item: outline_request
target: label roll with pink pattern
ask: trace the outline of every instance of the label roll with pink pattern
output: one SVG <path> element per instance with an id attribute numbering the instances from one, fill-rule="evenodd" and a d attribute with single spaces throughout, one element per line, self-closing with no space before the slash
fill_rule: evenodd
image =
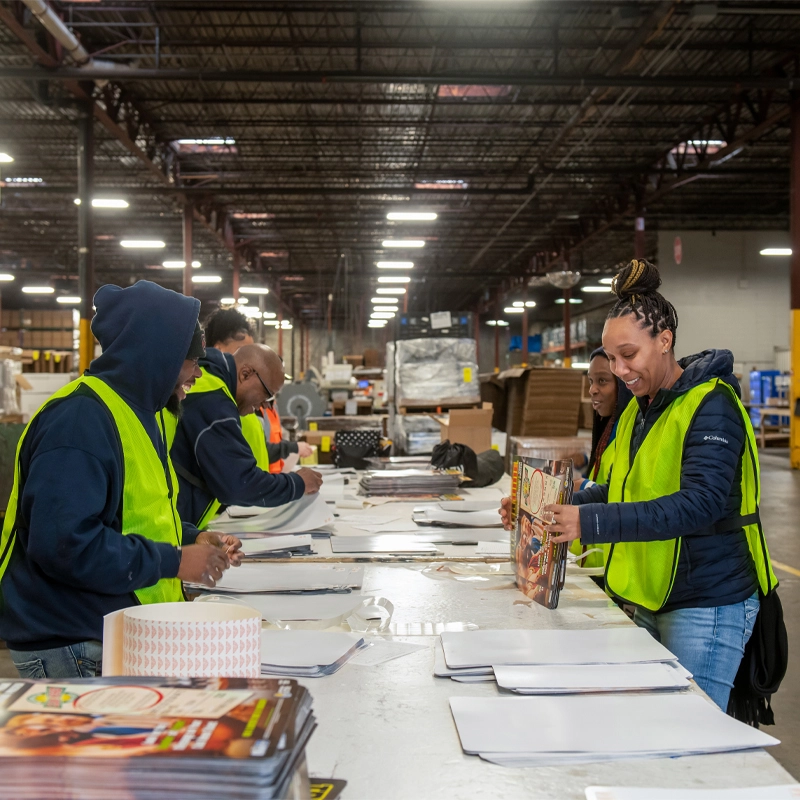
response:
<path id="1" fill-rule="evenodd" d="M 162 603 L 125 609 L 123 613 L 122 674 L 132 676 L 231 677 L 258 677 L 260 673 L 260 649 L 261 619 L 259 611 L 239 605 L 220 603 Z"/>

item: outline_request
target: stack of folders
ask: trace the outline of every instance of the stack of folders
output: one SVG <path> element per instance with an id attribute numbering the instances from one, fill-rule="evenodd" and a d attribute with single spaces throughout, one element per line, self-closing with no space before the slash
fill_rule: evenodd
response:
<path id="1" fill-rule="evenodd" d="M 452 506 L 459 506 L 458 502 L 448 503 L 443 502 L 429 507 L 415 508 L 412 514 L 412 519 L 416 524 L 452 528 L 502 528 L 502 523 L 498 511 L 499 503 L 492 503 L 490 508 L 475 509 L 472 503 L 464 502 L 466 508 L 454 510 Z"/>
<path id="2" fill-rule="evenodd" d="M 687 689 L 691 675 L 679 665 L 674 655 L 641 628 L 628 626 L 611 629 L 571 630 L 491 630 L 441 634 L 442 648 L 437 648 L 434 675 L 462 682 L 496 681 L 499 687 L 520 694 L 564 694 Z"/>
<path id="3" fill-rule="evenodd" d="M 0 798 L 18 800 L 80 798 L 84 800 L 160 800 L 168 795 L 172 800 L 266 799 L 310 795 L 304 767 L 304 750 L 315 726 L 310 693 L 293 680 L 228 678 L 209 679 L 121 678 L 99 678 L 73 682 L 10 681 L 0 684 L 0 706 L 4 711 L 0 728 Z"/>
<path id="4" fill-rule="evenodd" d="M 262 634 L 261 647 L 262 674 L 309 678 L 323 677 L 334 674 L 360 650 L 366 647 L 363 637 L 352 633 L 329 631 L 305 630 L 263 630 Z"/>
<path id="5" fill-rule="evenodd" d="M 436 674 L 459 680 L 497 680 L 499 686 L 516 693 L 536 696 L 454 697 L 449 701 L 464 751 L 501 765 L 517 767 L 577 763 L 643 757 L 668 757 L 749 749 L 777 744 L 778 740 L 733 719 L 703 697 L 692 693 L 671 691 L 686 688 L 688 675 L 677 663 L 675 656 L 643 630 L 632 626 L 613 629 L 571 630 L 490 630 L 441 634 L 442 653 L 435 668 Z"/>
<path id="6" fill-rule="evenodd" d="M 267 536 L 256 538 L 248 538 L 243 540 L 241 550 L 245 558 L 282 558 L 293 556 L 314 554 L 312 536 L 307 534 Z"/>
<path id="7" fill-rule="evenodd" d="M 360 481 L 361 493 L 367 496 L 400 496 L 415 497 L 427 495 L 434 496 L 448 495 L 457 492 L 461 480 L 458 475 L 445 473 L 432 470 L 414 469 L 400 470 L 369 471 Z"/>

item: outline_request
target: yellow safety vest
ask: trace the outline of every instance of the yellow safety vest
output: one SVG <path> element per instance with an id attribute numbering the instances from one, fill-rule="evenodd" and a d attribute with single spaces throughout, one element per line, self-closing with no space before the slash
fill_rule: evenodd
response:
<path id="1" fill-rule="evenodd" d="M 616 436 L 607 446 L 601 456 L 595 476 L 592 480 L 598 484 L 607 484 L 613 463 L 616 444 Z M 593 568 L 604 567 L 610 550 L 610 545 L 606 544 L 592 545 L 592 549 L 599 548 L 602 552 L 594 552 L 589 554 L 578 563 L 581 568 Z M 583 546 L 580 540 L 574 540 L 570 547 L 570 552 L 579 556 L 583 551 Z"/>
<path id="2" fill-rule="evenodd" d="M 263 426 L 254 413 L 240 418 L 243 436 L 249 445 L 260 469 L 269 471 L 269 459 Z M 227 385 L 223 380 L 209 373 L 205 368 L 201 368 L 201 377 L 196 380 L 191 390 L 192 394 L 204 392 L 222 391 L 236 407 L 236 402 Z M 198 529 L 203 530 L 217 514 L 222 504 L 214 498 L 207 506 L 197 524 Z"/>
<path id="3" fill-rule="evenodd" d="M 680 486 L 684 441 L 700 404 L 713 390 L 727 391 L 740 411 L 746 434 L 741 470 L 741 526 L 745 531 L 762 593 L 766 595 L 777 585 L 759 516 L 760 476 L 755 437 L 748 415 L 732 388 L 718 379 L 713 379 L 691 389 L 674 400 L 650 429 L 631 463 L 630 446 L 638 410 L 636 399 L 632 399 L 620 418 L 616 438 L 616 452 L 609 487 L 608 502 L 625 502 L 648 501 L 680 491 Z M 673 587 L 681 546 L 681 536 L 671 540 L 647 542 L 620 542 L 612 545 L 606 563 L 605 582 L 608 591 L 619 598 L 653 611 L 665 606 Z"/>
<path id="4" fill-rule="evenodd" d="M 80 390 L 91 394 L 106 407 L 116 427 L 121 445 L 124 465 L 124 479 L 122 505 L 122 535 L 137 534 L 154 541 L 180 546 L 182 542 L 182 529 L 177 510 L 177 480 L 171 461 L 167 458 L 169 482 L 163 464 L 149 435 L 132 409 L 116 392 L 99 378 L 84 376 L 57 391 L 33 417 L 26 427 L 17 447 L 14 481 L 3 527 L 0 549 L 0 582 L 4 575 L 17 542 L 16 521 L 20 489 L 20 471 L 19 456 L 28 430 L 42 410 Z M 134 591 L 141 604 L 183 601 L 181 581 L 176 578 L 163 578 L 155 585 Z"/>

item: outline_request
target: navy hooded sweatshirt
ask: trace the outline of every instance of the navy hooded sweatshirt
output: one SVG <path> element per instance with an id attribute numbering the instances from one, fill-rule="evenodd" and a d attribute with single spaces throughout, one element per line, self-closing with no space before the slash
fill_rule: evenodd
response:
<path id="1" fill-rule="evenodd" d="M 179 481 L 178 509 L 182 520 L 197 524 L 212 501 L 216 499 L 224 506 L 237 505 L 273 507 L 301 498 L 305 491 L 304 481 L 296 474 L 273 474 L 260 469 L 249 445 L 243 436 L 239 411 L 235 403 L 221 389 L 209 392 L 190 392 L 182 404 L 182 411 L 171 452 Z M 213 348 L 207 348 L 206 357 L 198 362 L 208 373 L 224 381 L 232 396 L 236 397 L 237 373 L 234 357 Z"/>
<path id="2" fill-rule="evenodd" d="M 20 453 L 21 486 L 19 495 L 17 541 L 0 587 L 0 635 L 13 650 L 42 650 L 102 638 L 103 615 L 138 603 L 134 591 L 177 576 L 180 560 L 177 548 L 135 534 L 121 535 L 124 464 L 117 432 L 105 406 L 89 394 L 74 394 L 41 411 L 29 428 Z M 145 280 L 125 289 L 109 285 L 99 288 L 94 301 L 97 311 L 91 327 L 104 352 L 92 362 L 87 374 L 103 380 L 129 404 L 150 436 L 166 468 L 166 451 L 155 418 L 173 392 L 194 332 L 200 303 Z M 193 526 L 183 526 L 183 544 L 192 544 L 198 534 Z"/>
<path id="3" fill-rule="evenodd" d="M 714 532 L 715 523 L 739 516 L 741 507 L 741 460 L 747 442 L 741 412 L 723 386 L 707 395 L 696 412 L 685 438 L 679 491 L 650 501 L 608 503 L 608 485 L 596 485 L 576 494 L 573 503 L 580 506 L 581 542 L 586 546 L 624 541 L 645 542 L 683 538 L 673 589 L 662 612 L 685 608 L 716 607 L 744 601 L 756 591 L 757 579 L 743 528 L 723 533 Z M 635 398 L 639 406 L 630 448 L 631 463 L 650 429 L 675 399 L 692 388 L 717 377 L 740 393 L 739 384 L 732 372 L 734 355 L 728 350 L 708 350 L 678 361 L 684 371 L 672 388 L 659 390 L 649 406 L 646 398 Z"/>

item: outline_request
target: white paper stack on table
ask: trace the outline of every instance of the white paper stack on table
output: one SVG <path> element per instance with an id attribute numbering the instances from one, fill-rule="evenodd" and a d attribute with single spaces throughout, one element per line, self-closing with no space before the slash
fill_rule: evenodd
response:
<path id="1" fill-rule="evenodd" d="M 634 695 L 618 694 L 521 697 L 454 697 L 450 699 L 451 709 L 464 752 L 503 766 L 524 767 L 642 758 L 671 757 L 745 750 L 778 744 L 778 740 L 728 716 L 712 703 L 697 693 Z"/>
<path id="2" fill-rule="evenodd" d="M 225 533 L 302 534 L 320 531 L 330 532 L 334 519 L 333 512 L 320 494 L 305 495 L 296 501 L 272 508 L 237 506 L 230 506 L 209 525 L 210 529 L 221 531 Z"/>
<path id="3" fill-rule="evenodd" d="M 258 797 L 265 800 L 295 796 L 290 788 L 315 725 L 310 692 L 289 679 L 240 678 L 195 679 L 177 678 L 114 679 L 103 677 L 74 683 L 17 680 L 0 683 L 0 708 L 3 712 L 2 732 L 8 739 L 0 748 L 0 767 L 3 777 L 0 794 L 4 800 L 39 800 L 79 797 L 83 800 L 154 800 L 168 796 L 172 800 L 211 800 Z M 27 726 L 54 740 L 42 751 L 9 743 L 19 737 L 22 712 Z M 30 703 L 30 695 L 52 696 L 55 691 L 61 700 L 57 711 Z M 73 737 L 64 736 L 69 719 L 73 725 Z M 83 723 L 75 729 L 75 720 Z"/>
<path id="4" fill-rule="evenodd" d="M 466 527 L 475 528 L 483 527 L 490 528 L 502 528 L 502 523 L 497 508 L 459 511 L 445 510 L 435 507 L 420 509 L 415 509 L 412 515 L 412 519 L 416 524 L 438 526 L 452 528 L 462 528 Z"/>
<path id="5" fill-rule="evenodd" d="M 266 536 L 257 538 L 250 538 L 242 540 L 241 551 L 246 558 L 283 557 L 314 554 L 312 536 L 307 534 L 291 534 L 289 535 Z"/>
<path id="6" fill-rule="evenodd" d="M 626 625 L 620 628 L 581 630 L 489 630 L 460 633 L 444 633 L 441 637 L 442 647 L 436 647 L 434 675 L 462 682 L 472 682 L 496 680 L 499 687 L 520 694 L 560 694 L 674 690 L 688 689 L 691 675 L 679 665 L 674 655 L 642 629 Z"/>
<path id="7" fill-rule="evenodd" d="M 586 800 L 797 800 L 800 796 L 800 783 L 771 786 L 742 787 L 723 789 L 690 789 L 592 786 L 585 789 Z"/>
<path id="8" fill-rule="evenodd" d="M 261 650 L 262 674 L 309 678 L 321 677 L 334 674 L 360 650 L 366 647 L 363 637 L 354 633 L 305 630 L 266 630 L 262 632 Z"/>
<path id="9" fill-rule="evenodd" d="M 238 567 L 228 569 L 213 589 L 213 593 L 233 594 L 307 592 L 348 592 L 352 589 L 360 589 L 363 582 L 364 570 L 363 566 L 344 564 L 291 564 L 245 563 Z M 188 587 L 205 592 L 210 590 L 204 585 L 186 583 Z"/>
<path id="10" fill-rule="evenodd" d="M 368 471 L 359 483 L 362 493 L 367 496 L 385 495 L 413 497 L 423 495 L 438 495 L 451 494 L 457 492 L 460 482 L 458 475 L 423 469 Z"/>

